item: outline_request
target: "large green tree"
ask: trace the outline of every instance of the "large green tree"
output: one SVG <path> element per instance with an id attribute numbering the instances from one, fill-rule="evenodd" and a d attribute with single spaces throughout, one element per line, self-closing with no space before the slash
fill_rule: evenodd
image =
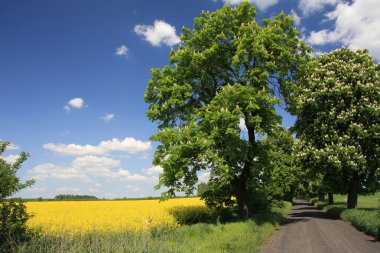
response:
<path id="1" fill-rule="evenodd" d="M 327 184 L 328 188 L 334 188 L 338 191 L 348 193 L 347 208 L 356 208 L 358 193 L 369 193 L 378 190 L 380 186 L 379 150 L 380 138 L 380 66 L 374 62 L 367 50 L 353 51 L 343 48 L 316 58 L 310 65 L 310 73 L 303 82 L 303 88 L 296 95 L 298 99 L 298 116 L 295 126 L 301 146 L 299 157 L 306 167 L 323 177 L 322 183 Z"/>
<path id="2" fill-rule="evenodd" d="M 177 191 L 183 191 L 188 194 L 192 193 L 198 180 L 198 172 L 207 169 L 210 173 L 206 202 L 210 204 L 222 205 L 231 204 L 231 197 L 236 197 L 239 214 L 242 219 L 248 218 L 251 212 L 249 197 L 247 193 L 247 181 L 258 175 L 262 165 L 260 143 L 256 134 L 267 134 L 279 125 L 281 120 L 273 107 L 282 100 L 286 102 L 295 87 L 300 68 L 308 59 L 309 48 L 299 39 L 300 32 L 295 29 L 291 18 L 282 13 L 271 19 L 264 19 L 261 25 L 255 20 L 256 12 L 255 7 L 245 2 L 234 8 L 227 6 L 214 12 L 204 12 L 194 20 L 194 29 L 182 28 L 182 42 L 176 50 L 170 50 L 170 63 L 162 68 L 153 68 L 145 95 L 145 99 L 149 106 L 147 113 L 150 120 L 157 122 L 159 131 L 150 139 L 160 142 L 154 157 L 154 164 L 163 166 L 164 172 L 160 175 L 158 188 L 162 186 L 168 187 L 163 197 L 173 197 Z M 243 139 L 239 123 L 244 120 L 247 132 Z"/>

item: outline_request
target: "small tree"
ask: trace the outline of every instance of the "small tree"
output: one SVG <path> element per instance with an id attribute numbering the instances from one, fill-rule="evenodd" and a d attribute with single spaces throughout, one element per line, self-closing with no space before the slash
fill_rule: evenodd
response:
<path id="1" fill-rule="evenodd" d="M 343 48 L 316 58 L 310 66 L 310 73 L 304 80 L 302 89 L 296 95 L 298 99 L 298 116 L 295 126 L 296 131 L 302 145 L 299 156 L 305 166 L 323 177 L 322 182 L 329 182 L 327 187 L 339 187 L 335 190 L 348 192 L 347 208 L 356 208 L 358 193 L 370 193 L 380 189 L 380 171 L 379 167 L 380 159 L 379 151 L 380 141 L 379 137 L 380 133 L 380 66 L 374 62 L 367 50 L 353 51 Z"/>
<path id="2" fill-rule="evenodd" d="M 29 216 L 27 214 L 25 205 L 20 200 L 8 198 L 20 190 L 33 184 L 34 180 L 29 180 L 24 183 L 20 183 L 20 181 L 16 174 L 22 163 L 26 160 L 29 155 L 24 152 L 22 152 L 16 162 L 12 164 L 5 161 L 1 156 L 5 151 L 7 146 L 9 145 L 9 142 L 0 141 L 0 252 L 9 252 L 16 251 L 17 244 L 27 239 L 27 230 L 26 223 Z"/>

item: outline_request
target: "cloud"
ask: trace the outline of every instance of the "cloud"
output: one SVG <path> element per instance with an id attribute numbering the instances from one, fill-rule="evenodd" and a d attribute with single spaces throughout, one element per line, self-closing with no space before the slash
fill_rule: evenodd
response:
<path id="1" fill-rule="evenodd" d="M 157 175 L 163 173 L 163 168 L 160 166 L 156 166 L 143 170 L 149 175 Z"/>
<path id="2" fill-rule="evenodd" d="M 252 3 L 260 9 L 264 11 L 269 7 L 274 5 L 278 3 L 279 0 L 223 0 L 224 4 L 235 5 L 237 5 L 243 2 L 248 1 Z"/>
<path id="3" fill-rule="evenodd" d="M 43 145 L 43 148 L 57 153 L 63 155 L 71 155 L 76 156 L 87 155 L 91 154 L 92 155 L 101 155 L 106 153 L 106 150 L 101 149 L 99 146 L 85 145 L 83 146 L 75 144 L 71 144 L 65 145 L 67 144 L 60 144 L 48 143 Z"/>
<path id="4" fill-rule="evenodd" d="M 72 179 L 78 179 L 85 182 L 90 180 L 81 168 L 72 167 L 58 166 L 57 166 L 51 163 L 44 163 L 46 164 L 41 164 L 28 171 L 28 172 L 31 176 L 33 178 L 37 180 L 43 180 L 51 178 L 52 179 L 61 179 L 65 180 Z"/>
<path id="5" fill-rule="evenodd" d="M 101 119 L 107 122 L 111 121 L 114 117 L 116 115 L 112 114 L 106 114 L 105 116 L 101 117 Z"/>
<path id="6" fill-rule="evenodd" d="M 380 1 L 376 0 L 354 0 L 352 4 L 346 3 L 339 3 L 334 11 L 331 12 L 326 15 L 329 20 L 335 22 L 334 29 L 329 30 L 325 29 L 318 31 L 312 31 L 307 39 L 307 42 L 313 45 L 323 45 L 333 43 L 341 43 L 353 50 L 367 48 L 376 60 L 380 60 L 380 11 Z"/>
<path id="7" fill-rule="evenodd" d="M 85 156 L 83 157 L 79 157 L 75 159 L 72 163 L 72 167 L 81 170 L 87 177 L 96 178 L 114 179 L 114 178 L 118 176 L 112 171 L 109 169 L 114 168 L 120 166 L 121 164 L 119 160 L 117 160 L 105 157 L 89 156 Z"/>
<path id="8" fill-rule="evenodd" d="M 143 25 L 137 25 L 134 27 L 134 31 L 140 36 L 141 36 L 152 45 L 155 46 L 159 46 L 163 45 L 172 46 L 177 44 L 181 41 L 179 36 L 176 34 L 176 30 L 175 27 L 161 20 L 155 20 L 153 26 Z"/>
<path id="9" fill-rule="evenodd" d="M 19 155 L 11 155 L 7 156 L 0 156 L 0 158 L 4 160 L 6 162 L 10 164 L 12 164 L 16 162 L 19 157 Z"/>
<path id="10" fill-rule="evenodd" d="M 115 55 L 120 56 L 127 56 L 129 50 L 125 45 L 121 45 L 123 46 L 118 47 L 115 52 Z"/>
<path id="11" fill-rule="evenodd" d="M 210 177 L 210 171 L 206 171 L 204 172 L 199 175 L 198 176 L 198 182 L 201 183 L 207 183 L 209 181 Z"/>
<path id="12" fill-rule="evenodd" d="M 131 153 L 143 152 L 147 151 L 151 149 L 151 142 L 145 142 L 138 140 L 135 139 L 131 137 L 128 137 L 123 140 L 119 140 L 115 138 L 111 140 L 103 141 L 99 144 L 99 147 L 109 151 L 125 151 Z"/>
<path id="13" fill-rule="evenodd" d="M 121 161 L 105 157 L 91 156 L 79 157 L 73 160 L 69 166 L 58 166 L 51 163 L 47 163 L 39 165 L 28 171 L 29 177 L 39 180 L 54 179 L 67 180 L 76 179 L 84 182 L 88 182 L 94 179 L 100 179 L 108 181 L 143 181 L 149 183 L 158 183 L 158 178 L 152 174 L 144 175 L 136 173 L 131 173 L 129 170 L 120 168 L 117 170 L 113 170 L 121 165 Z M 101 184 L 94 184 L 99 187 Z"/>
<path id="14" fill-rule="evenodd" d="M 322 10 L 328 5 L 335 5 L 342 1 L 340 0 L 300 0 L 298 7 L 302 12 L 304 16 L 307 16 L 314 13 Z"/>
<path id="15" fill-rule="evenodd" d="M 141 190 L 137 187 L 132 185 L 127 185 L 126 188 L 133 192 L 137 192 Z"/>
<path id="16" fill-rule="evenodd" d="M 292 8 L 291 10 L 290 15 L 294 21 L 294 24 L 298 26 L 298 24 L 299 26 L 301 22 L 301 18 Z"/>
<path id="17" fill-rule="evenodd" d="M 248 130 L 245 123 L 245 119 L 244 118 L 240 118 L 239 125 L 240 130 L 243 132 L 248 132 Z"/>
<path id="18" fill-rule="evenodd" d="M 60 144 L 48 143 L 43 145 L 43 148 L 57 153 L 61 155 L 83 156 L 84 155 L 104 155 L 110 152 L 115 151 L 119 151 L 131 153 L 145 152 L 151 149 L 151 141 L 145 142 L 135 139 L 132 137 L 128 137 L 123 140 L 120 140 L 116 138 L 100 142 L 97 146 L 90 145 L 66 144 Z"/>
<path id="19" fill-rule="evenodd" d="M 57 188 L 56 189 L 57 192 L 62 192 L 66 193 L 71 192 L 78 192 L 79 190 L 79 188 L 73 187 L 67 187 L 66 186 Z"/>
<path id="20" fill-rule="evenodd" d="M 67 112 L 74 108 L 78 109 L 82 108 L 84 104 L 84 100 L 81 98 L 74 98 L 68 101 L 66 106 L 64 106 L 64 110 L 68 111 Z"/>

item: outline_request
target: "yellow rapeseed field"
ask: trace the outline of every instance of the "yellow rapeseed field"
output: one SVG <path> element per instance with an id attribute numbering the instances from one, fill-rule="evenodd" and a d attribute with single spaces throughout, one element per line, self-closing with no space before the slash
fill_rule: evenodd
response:
<path id="1" fill-rule="evenodd" d="M 170 213 L 171 208 L 186 206 L 199 206 L 204 207 L 204 202 L 198 198 L 181 198 L 160 202 L 157 200 L 139 200 L 117 201 L 63 201 L 41 202 L 30 202 L 26 203 L 28 212 L 34 215 L 29 219 L 28 224 L 31 228 L 42 228 L 43 233 L 56 234 L 66 233 L 73 234 L 84 233 L 96 231 L 97 232 L 115 232 L 128 230 L 132 231 L 164 227 L 177 227 L 178 225 L 175 219 Z"/>

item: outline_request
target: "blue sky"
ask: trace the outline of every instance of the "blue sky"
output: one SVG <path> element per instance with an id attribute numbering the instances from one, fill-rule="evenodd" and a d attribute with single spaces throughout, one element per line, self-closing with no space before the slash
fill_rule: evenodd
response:
<path id="1" fill-rule="evenodd" d="M 35 0 L 0 1 L 0 89 L 1 93 L 0 128 L 0 140 L 9 140 L 13 145 L 2 158 L 12 162 L 22 150 L 31 154 L 18 173 L 21 178 L 35 178 L 38 182 L 31 188 L 21 191 L 18 195 L 24 197 L 53 197 L 59 193 L 90 194 L 103 198 L 158 196 L 161 192 L 152 190 L 158 179 L 159 167 L 152 166 L 152 157 L 157 144 L 149 142 L 149 137 L 156 132 L 155 124 L 148 121 L 145 112 L 148 106 L 143 98 L 149 75 L 149 69 L 167 64 L 169 50 L 178 46 L 182 26 L 192 27 L 194 17 L 199 16 L 202 10 L 214 11 L 226 4 L 237 5 L 241 0 L 164 0 L 146 1 L 116 0 L 112 1 L 92 0 Z M 252 0 L 258 9 L 257 21 L 272 17 L 281 11 L 293 16 L 296 22 L 296 27 L 302 31 L 302 36 L 314 49 L 316 55 L 344 46 L 354 49 L 367 47 L 377 62 L 380 58 L 380 1 L 376 0 Z M 282 112 L 284 126 L 290 126 L 294 121 L 293 117 Z M 208 177 L 206 173 L 199 176 L 203 181 Z"/>

